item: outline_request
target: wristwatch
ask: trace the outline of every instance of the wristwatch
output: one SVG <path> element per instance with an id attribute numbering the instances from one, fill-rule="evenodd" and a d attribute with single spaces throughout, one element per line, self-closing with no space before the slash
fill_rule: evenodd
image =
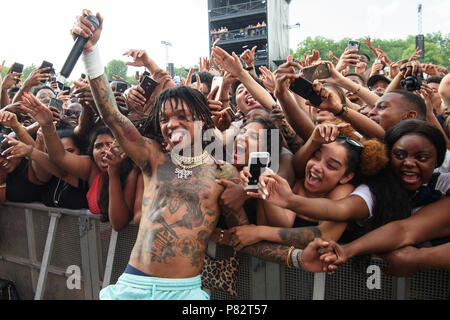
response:
<path id="1" fill-rule="evenodd" d="M 245 70 L 250 71 L 254 69 L 256 67 L 253 66 L 245 68 Z"/>
<path id="2" fill-rule="evenodd" d="M 342 108 L 340 112 L 336 113 L 335 116 L 340 116 L 344 113 L 348 113 L 348 106 L 346 104 L 342 104 Z"/>

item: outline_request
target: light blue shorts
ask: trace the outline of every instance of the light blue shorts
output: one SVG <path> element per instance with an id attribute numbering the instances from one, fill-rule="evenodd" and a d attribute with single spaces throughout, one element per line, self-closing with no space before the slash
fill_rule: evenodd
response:
<path id="1" fill-rule="evenodd" d="M 209 295 L 201 289 L 201 275 L 191 278 L 173 279 L 150 277 L 124 273 L 119 278 L 115 285 L 111 285 L 101 290 L 99 296 L 101 300 L 210 300 Z"/>

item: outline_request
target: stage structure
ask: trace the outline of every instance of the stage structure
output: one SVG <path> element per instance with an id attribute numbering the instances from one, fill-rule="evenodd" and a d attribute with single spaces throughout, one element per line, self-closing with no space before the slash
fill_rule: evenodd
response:
<path id="1" fill-rule="evenodd" d="M 238 55 L 242 54 L 246 49 L 252 49 L 253 46 L 257 46 L 255 57 L 255 66 L 267 66 L 270 70 L 274 70 L 281 61 L 285 61 L 289 53 L 289 0 L 208 0 L 209 37 L 210 47 L 219 36 L 221 39 L 218 45 L 231 54 L 233 51 Z"/>

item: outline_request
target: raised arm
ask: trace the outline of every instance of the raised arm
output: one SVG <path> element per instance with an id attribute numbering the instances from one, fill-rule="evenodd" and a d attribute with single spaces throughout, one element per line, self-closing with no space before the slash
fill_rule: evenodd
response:
<path id="1" fill-rule="evenodd" d="M 98 12 L 96 16 L 100 24 L 98 28 L 92 33 L 94 27 L 90 21 L 86 19 L 86 16 L 95 16 L 88 10 L 83 10 L 82 15 L 78 20 L 71 32 L 75 35 L 79 35 L 87 38 L 90 37 L 85 47 L 83 58 L 89 79 L 92 93 L 99 113 L 104 122 L 108 126 L 123 149 L 134 162 L 143 170 L 147 171 L 151 168 L 150 155 L 160 152 L 157 144 L 147 138 L 142 137 L 138 131 L 128 118 L 121 114 L 117 106 L 114 95 L 104 74 L 104 70 L 100 60 L 99 51 L 97 44 L 101 34 L 103 19 Z"/>
<path id="2" fill-rule="evenodd" d="M 293 161 L 297 179 L 304 178 L 306 166 L 307 162 L 322 145 L 334 142 L 339 134 L 339 130 L 350 125 L 346 123 L 337 125 L 331 124 L 321 124 L 316 126 L 312 134 L 305 144 L 301 147 L 295 155 Z"/>
<path id="3" fill-rule="evenodd" d="M 306 112 L 297 103 L 292 92 L 288 90 L 293 81 L 299 76 L 295 74 L 294 68 L 301 68 L 301 66 L 295 62 L 289 61 L 284 64 L 275 72 L 276 80 L 275 95 L 283 109 L 284 112 L 289 123 L 295 131 L 303 140 L 307 140 L 314 130 L 314 124 Z"/>
<path id="4" fill-rule="evenodd" d="M 98 170 L 89 156 L 79 156 L 65 151 L 63 146 L 56 132 L 55 126 L 53 122 L 53 114 L 51 110 L 46 107 L 35 97 L 30 93 L 24 93 L 23 100 L 24 109 L 40 124 L 48 152 L 49 157 L 51 161 L 72 175 L 88 182 L 92 176 L 93 170 Z"/>
<path id="5" fill-rule="evenodd" d="M 223 69 L 239 79 L 256 100 L 264 107 L 271 110 L 275 102 L 269 92 L 265 90 L 262 86 L 258 84 L 248 72 L 244 70 L 239 58 L 234 52 L 232 56 L 225 51 L 221 48 L 216 46 L 212 49 L 214 54 L 214 58 L 216 61 Z"/>
<path id="6" fill-rule="evenodd" d="M 338 116 L 343 120 L 351 124 L 353 128 L 366 137 L 382 139 L 384 138 L 385 132 L 383 128 L 375 122 L 357 111 L 350 108 L 346 108 L 339 100 L 333 98 L 328 89 L 323 87 L 322 83 L 317 80 L 315 80 L 313 87 L 317 94 L 320 94 L 323 102 L 318 107 L 319 109 L 328 111 Z M 364 90 L 366 89 L 354 83 L 351 80 L 347 79 L 353 86 L 358 86 Z"/>

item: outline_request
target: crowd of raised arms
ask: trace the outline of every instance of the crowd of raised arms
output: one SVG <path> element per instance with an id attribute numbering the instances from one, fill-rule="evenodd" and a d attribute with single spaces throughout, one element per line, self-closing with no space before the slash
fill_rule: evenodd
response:
<path id="1" fill-rule="evenodd" d="M 118 231 L 132 222 L 140 227 L 129 264 L 144 273 L 166 278 L 189 278 L 199 273 L 208 241 L 214 241 L 266 260 L 303 268 L 312 272 L 334 271 L 351 257 L 376 253 L 389 263 L 391 275 L 408 276 L 422 269 L 450 269 L 450 173 L 449 139 L 450 135 L 450 75 L 445 67 L 419 62 L 420 50 L 416 50 L 409 60 L 391 61 L 381 47 L 365 37 L 360 49 L 346 49 L 339 58 L 330 54 L 331 61 L 322 60 L 316 50 L 299 61 L 290 56 L 275 70 L 254 65 L 255 48 L 230 55 L 220 45 L 219 29 L 209 58 L 200 58 L 200 68 L 178 82 L 152 60 L 147 51 L 131 49 L 123 54 L 127 65 L 142 68 L 134 87 L 116 75 L 110 83 L 90 55 L 107 45 L 99 43 L 103 18 L 97 14 L 101 26 L 96 31 L 85 17 L 78 18 L 72 34 L 91 38 L 85 48 L 86 75 L 73 82 L 71 88 L 59 88 L 51 67 L 34 70 L 22 83 L 19 78 L 23 74 L 10 71 L 1 80 L 1 106 L 0 121 L 3 137 L 0 161 L 0 202 L 40 202 L 47 206 L 74 209 L 88 208 L 92 214 L 99 214 Z M 170 151 L 194 144 L 194 125 L 198 121 L 203 132 L 211 128 L 216 141 L 222 141 L 222 150 L 207 151 L 203 142 L 200 160 L 194 157 L 190 166 Z M 250 177 L 249 162 L 251 151 L 267 152 L 278 159 L 278 168 L 266 170 L 260 177 L 257 190 L 246 190 Z M 326 77 L 310 78 L 314 94 L 320 98 L 319 104 L 306 99 L 294 90 L 297 79 L 309 76 L 303 70 L 312 67 L 326 69 Z M 149 75 L 156 85 L 150 96 L 140 84 Z M 364 44 L 378 58 L 374 64 L 364 52 Z M 212 87 L 213 77 L 224 77 L 220 88 Z M 64 102 L 60 108 L 53 105 L 54 98 Z"/>

